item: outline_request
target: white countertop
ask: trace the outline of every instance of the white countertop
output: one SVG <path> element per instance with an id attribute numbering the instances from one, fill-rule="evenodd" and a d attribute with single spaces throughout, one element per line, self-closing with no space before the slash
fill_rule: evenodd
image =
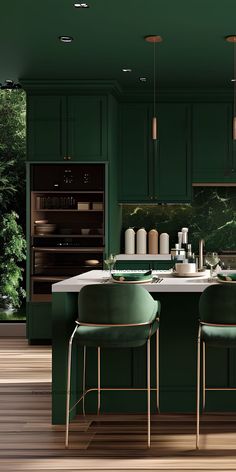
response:
<path id="1" fill-rule="evenodd" d="M 166 255 L 160 254 L 156 254 L 158 255 L 152 254 L 135 254 L 131 255 L 125 254 L 120 254 L 116 255 L 116 260 L 119 261 L 170 261 L 171 259 L 171 254 L 164 254 Z"/>
<path id="2" fill-rule="evenodd" d="M 201 277 L 176 277 L 173 275 L 171 270 L 161 270 L 159 271 L 153 271 L 153 275 L 157 275 L 164 280 L 160 283 L 146 283 L 140 284 L 150 292 L 158 292 L 162 293 L 167 292 L 202 292 L 207 286 L 217 282 L 208 282 L 209 271 L 206 271 L 206 274 Z M 102 283 L 107 283 L 108 275 L 109 275 L 108 271 L 96 270 L 92 270 L 77 276 L 66 279 L 65 280 L 52 285 L 52 293 L 65 292 L 79 292 L 84 285 Z M 144 271 L 135 271 L 138 272 L 146 272 Z M 227 273 L 231 271 L 223 271 Z"/>

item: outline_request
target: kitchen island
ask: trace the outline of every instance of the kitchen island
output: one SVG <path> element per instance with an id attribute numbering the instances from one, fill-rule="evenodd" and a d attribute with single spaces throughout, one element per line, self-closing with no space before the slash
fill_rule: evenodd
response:
<path id="1" fill-rule="evenodd" d="M 196 368 L 196 346 L 198 319 L 198 303 L 201 293 L 209 284 L 207 275 L 197 278 L 184 278 L 174 277 L 170 271 L 153 272 L 163 278 L 162 283 L 146 283 L 142 284 L 155 298 L 161 301 L 160 343 L 160 407 L 162 412 L 195 412 Z M 77 312 L 78 293 L 85 284 L 108 283 L 108 272 L 93 270 L 88 272 L 54 284 L 52 288 L 53 310 L 53 361 L 52 378 L 53 388 L 52 421 L 55 425 L 65 423 L 65 407 L 68 340 L 74 328 Z M 101 387 L 132 387 L 141 388 L 146 386 L 146 352 L 145 347 L 137 349 L 103 349 L 101 355 Z M 236 386 L 236 358 L 234 350 L 210 348 L 207 354 L 207 386 Z M 102 392 L 101 411 L 108 412 L 146 412 L 146 397 L 145 392 L 113 392 Z M 227 409 L 232 410 L 236 404 L 234 392 L 207 392 L 206 410 Z M 83 356 L 81 347 L 75 346 L 73 354 L 73 360 L 74 364 L 72 382 L 72 394 L 75 400 L 81 392 Z M 97 385 L 97 350 L 89 347 L 87 355 L 87 362 L 86 385 L 92 387 Z M 96 392 L 87 395 L 85 404 L 87 412 L 96 412 Z M 155 336 L 151 343 L 151 356 L 153 371 L 152 384 L 154 388 L 155 352 Z M 152 411 L 155 412 L 155 396 L 153 393 L 152 404 Z"/>

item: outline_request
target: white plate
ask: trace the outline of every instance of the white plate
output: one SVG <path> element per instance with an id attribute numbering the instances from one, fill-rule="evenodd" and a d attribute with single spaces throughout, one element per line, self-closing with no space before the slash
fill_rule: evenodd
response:
<path id="1" fill-rule="evenodd" d="M 216 278 L 217 281 L 221 283 L 231 284 L 235 284 L 236 283 L 236 279 L 235 281 L 231 280 L 230 281 L 228 280 L 222 280 L 218 278 Z"/>
<path id="2" fill-rule="evenodd" d="M 193 272 L 181 273 L 173 272 L 172 275 L 176 277 L 183 277 L 187 278 L 192 277 L 204 277 L 206 275 L 205 272 Z"/>

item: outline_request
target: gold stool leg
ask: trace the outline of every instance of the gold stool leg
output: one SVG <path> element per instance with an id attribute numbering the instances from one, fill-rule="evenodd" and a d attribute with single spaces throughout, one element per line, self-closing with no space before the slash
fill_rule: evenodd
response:
<path id="1" fill-rule="evenodd" d="M 83 395 L 85 394 L 86 382 L 86 346 L 84 346 L 83 353 Z M 83 396 L 82 404 L 83 412 L 84 417 L 85 415 L 85 396 Z"/>
<path id="2" fill-rule="evenodd" d="M 147 342 L 147 405 L 148 423 L 148 448 L 150 448 L 151 442 L 150 420 L 150 337 Z"/>
<path id="3" fill-rule="evenodd" d="M 98 416 L 100 414 L 101 396 L 101 390 L 100 373 L 100 347 L 98 347 L 97 350 L 97 355 L 98 367 L 97 366 L 98 373 L 98 390 L 97 407 L 97 412 Z"/>
<path id="4" fill-rule="evenodd" d="M 159 399 L 160 395 L 159 390 L 159 328 L 156 332 L 156 389 L 157 387 L 156 396 L 156 402 L 157 412 L 159 412 Z"/>
<path id="5" fill-rule="evenodd" d="M 66 401 L 66 428 L 65 445 L 66 449 L 68 447 L 69 435 L 69 426 L 70 406 L 70 393 L 71 373 L 71 362 L 72 344 L 75 333 L 77 329 L 77 325 L 73 332 L 69 342 L 68 352 L 67 369 L 67 389 L 66 396 L 67 394 Z"/>
<path id="6" fill-rule="evenodd" d="M 202 371 L 203 369 L 202 378 L 203 376 L 202 383 L 203 381 L 202 396 L 202 400 L 203 404 L 202 406 L 204 412 L 205 408 L 206 392 L 205 388 L 206 390 L 206 349 L 205 342 L 203 342 L 202 356 L 203 358 Z"/>
<path id="7" fill-rule="evenodd" d="M 201 326 L 199 326 L 198 336 L 197 345 L 197 390 L 196 394 L 197 392 L 196 398 L 197 396 L 197 420 L 196 439 L 196 449 L 199 449 L 199 430 L 200 410 L 200 372 L 201 352 Z"/>

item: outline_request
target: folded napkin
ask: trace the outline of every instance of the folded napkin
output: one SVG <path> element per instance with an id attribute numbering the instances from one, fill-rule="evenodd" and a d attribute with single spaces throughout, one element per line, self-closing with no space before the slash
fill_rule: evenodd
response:
<path id="1" fill-rule="evenodd" d="M 230 281 L 235 281 L 236 283 L 236 273 L 231 273 L 229 274 L 217 274 L 217 276 L 219 279 L 220 280 L 227 281 L 232 282 Z"/>
<path id="2" fill-rule="evenodd" d="M 115 281 L 126 282 L 135 282 L 148 281 L 152 279 L 152 271 L 150 270 L 144 273 L 125 273 L 127 272 L 112 273 L 112 277 Z"/>

